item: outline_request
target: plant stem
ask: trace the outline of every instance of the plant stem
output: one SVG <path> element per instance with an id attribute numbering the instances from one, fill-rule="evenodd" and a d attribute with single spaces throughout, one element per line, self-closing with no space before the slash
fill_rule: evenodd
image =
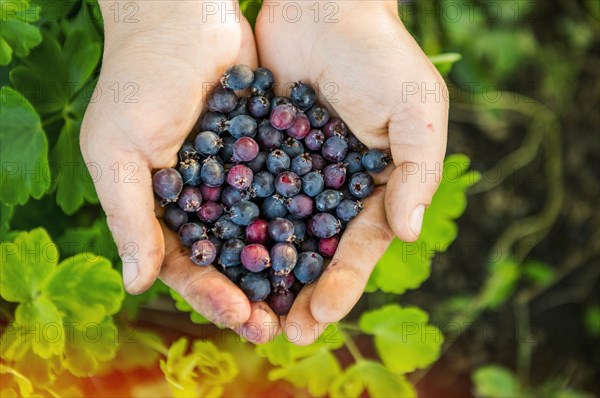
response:
<path id="1" fill-rule="evenodd" d="M 59 120 L 63 119 L 63 113 L 58 113 L 48 117 L 42 121 L 42 127 L 46 126 Z"/>
<path id="2" fill-rule="evenodd" d="M 346 347 L 356 362 L 362 361 L 365 359 L 364 358 L 360 352 L 354 341 L 350 336 L 345 333 L 343 333 L 344 343 Z"/>

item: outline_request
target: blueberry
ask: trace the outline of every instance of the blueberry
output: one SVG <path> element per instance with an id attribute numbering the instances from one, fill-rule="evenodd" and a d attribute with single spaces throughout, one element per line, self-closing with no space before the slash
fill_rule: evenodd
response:
<path id="1" fill-rule="evenodd" d="M 178 233 L 180 240 L 184 245 L 190 247 L 197 241 L 203 239 L 207 239 L 207 231 L 205 226 L 197 223 L 186 223 L 179 228 Z"/>
<path id="2" fill-rule="evenodd" d="M 179 163 L 178 172 L 181 174 L 183 182 L 186 185 L 196 186 L 200 184 L 201 180 L 200 171 L 201 173 L 201 164 L 195 158 L 190 158 L 186 160 Z M 194 150 L 195 154 L 197 152 Z"/>
<path id="3" fill-rule="evenodd" d="M 221 197 L 222 187 L 220 186 L 214 187 L 210 187 L 204 184 L 200 184 L 199 188 L 203 199 L 205 201 L 213 202 L 217 202 L 220 198 Z"/>
<path id="4" fill-rule="evenodd" d="M 217 255 L 218 256 L 223 245 L 223 240 L 222 240 L 211 234 L 209 234 L 209 238 L 208 239 L 212 242 L 216 249 Z"/>
<path id="5" fill-rule="evenodd" d="M 181 175 L 174 168 L 167 168 L 159 171 L 153 176 L 153 184 L 154 192 L 166 202 L 172 202 L 176 201 L 183 188 L 183 180 Z"/>
<path id="6" fill-rule="evenodd" d="M 290 168 L 291 161 L 289 156 L 286 153 L 279 149 L 276 149 L 268 154 L 266 164 L 268 171 L 275 175 L 276 175 Z"/>
<path id="7" fill-rule="evenodd" d="M 285 275 L 290 273 L 296 265 L 297 261 L 298 254 L 296 249 L 294 245 L 290 243 L 276 243 L 272 248 L 270 252 L 272 272 L 276 275 Z"/>
<path id="8" fill-rule="evenodd" d="M 359 201 L 353 201 L 348 199 L 344 199 L 339 205 L 336 209 L 336 214 L 339 219 L 343 221 L 348 222 L 355 217 L 364 209 L 364 205 Z"/>
<path id="9" fill-rule="evenodd" d="M 220 81 L 223 87 L 232 89 L 233 90 L 242 90 L 248 88 L 252 83 L 254 79 L 254 74 L 251 68 L 246 65 L 238 64 L 230 67 L 224 74 L 221 78 Z"/>
<path id="10" fill-rule="evenodd" d="M 348 150 L 348 146 L 346 141 L 343 137 L 339 136 L 333 136 L 327 139 L 323 145 L 321 151 L 322 156 L 327 160 L 331 162 L 340 162 L 344 159 L 346 155 Z"/>
<path id="11" fill-rule="evenodd" d="M 364 172 L 360 172 L 351 176 L 348 186 L 350 191 L 354 197 L 361 199 L 365 198 L 371 195 L 375 188 L 375 184 L 373 178 L 368 174 Z"/>
<path id="12" fill-rule="evenodd" d="M 310 130 L 310 124 L 309 120 L 307 116 L 303 114 L 298 114 L 294 122 L 286 131 L 289 136 L 300 140 L 306 137 Z"/>
<path id="13" fill-rule="evenodd" d="M 280 149 L 284 151 L 291 159 L 306 152 L 302 142 L 292 137 L 289 137 L 281 144 Z"/>
<path id="14" fill-rule="evenodd" d="M 283 199 L 278 195 L 266 197 L 262 205 L 263 214 L 268 220 L 272 220 L 281 217 L 285 217 L 288 213 L 288 212 Z"/>
<path id="15" fill-rule="evenodd" d="M 248 200 L 250 197 L 246 191 L 240 191 L 235 188 L 230 186 L 226 186 L 223 190 L 221 197 L 223 203 L 227 208 L 232 207 L 236 203 L 242 200 Z"/>
<path id="16" fill-rule="evenodd" d="M 254 79 L 250 87 L 253 94 L 263 94 L 268 92 L 272 89 L 274 82 L 274 77 L 271 71 L 265 68 L 259 68 L 254 71 Z"/>
<path id="17" fill-rule="evenodd" d="M 229 280 L 230 280 L 235 283 L 239 283 L 239 282 L 243 276 L 247 273 L 247 271 L 245 267 L 241 265 L 237 266 L 227 267 L 223 268 L 223 272 Z"/>
<path id="18" fill-rule="evenodd" d="M 227 113 L 233 111 L 237 104 L 237 98 L 234 91 L 230 89 L 221 87 L 217 87 L 209 94 L 207 102 L 208 109 L 213 112 Z"/>
<path id="19" fill-rule="evenodd" d="M 253 173 L 251 169 L 244 165 L 240 164 L 235 166 L 230 169 L 227 175 L 227 181 L 229 185 L 239 190 L 244 190 L 248 189 L 251 185 L 253 180 Z"/>
<path id="20" fill-rule="evenodd" d="M 275 189 L 277 193 L 284 197 L 289 198 L 294 196 L 298 194 L 301 190 L 301 179 L 294 173 L 290 171 L 284 171 L 277 175 L 275 179 Z"/>
<path id="21" fill-rule="evenodd" d="M 348 146 L 351 151 L 358 152 L 362 152 L 362 150 L 366 147 L 358 139 L 354 134 L 350 133 L 348 135 Z"/>
<path id="22" fill-rule="evenodd" d="M 253 137 L 256 135 L 258 126 L 255 119 L 248 115 L 239 115 L 230 120 L 228 124 L 227 128 L 229 132 L 234 138 L 238 139 L 242 137 Z"/>
<path id="23" fill-rule="evenodd" d="M 292 105 L 291 101 L 289 98 L 281 96 L 275 96 L 271 101 L 271 109 L 273 109 L 278 106 L 281 105 Z"/>
<path id="24" fill-rule="evenodd" d="M 317 252 L 318 250 L 318 243 L 315 239 L 311 238 L 308 238 L 303 241 L 299 244 L 298 250 L 301 252 Z"/>
<path id="25" fill-rule="evenodd" d="M 332 215 L 328 213 L 317 213 L 312 219 L 311 225 L 310 225 L 312 233 L 319 238 L 328 238 L 340 232 L 341 226 L 340 222 Z"/>
<path id="26" fill-rule="evenodd" d="M 283 316 L 288 314 L 293 304 L 295 297 L 294 293 L 287 290 L 274 290 L 267 298 L 267 302 L 270 307 L 277 316 Z"/>
<path id="27" fill-rule="evenodd" d="M 314 89 L 308 85 L 301 82 L 296 82 L 298 83 L 293 84 L 291 88 L 290 97 L 293 105 L 302 110 L 307 110 L 316 104 L 316 93 Z"/>
<path id="28" fill-rule="evenodd" d="M 284 105 L 279 105 L 273 108 L 271 113 L 270 118 L 271 125 L 275 128 L 279 130 L 285 130 L 292 126 L 296 119 L 298 111 L 294 106 L 287 104 L 282 104 Z"/>
<path id="29" fill-rule="evenodd" d="M 333 189 L 340 189 L 343 185 L 346 179 L 346 168 L 345 164 L 341 163 L 331 164 L 325 167 L 323 171 L 323 175 L 325 183 L 325 187 Z"/>
<path id="30" fill-rule="evenodd" d="M 348 135 L 348 130 L 344 122 L 336 118 L 332 118 L 322 129 L 327 138 L 337 135 L 338 136 L 344 137 Z"/>
<path id="31" fill-rule="evenodd" d="M 219 156 L 226 161 L 230 162 L 233 158 L 233 147 L 237 139 L 229 135 L 226 135 L 222 140 L 222 144 L 223 146 L 219 152 Z"/>
<path id="32" fill-rule="evenodd" d="M 313 170 L 320 170 L 322 171 L 328 164 L 328 163 L 321 155 L 317 154 L 312 154 L 310 155 L 312 160 Z"/>
<path id="33" fill-rule="evenodd" d="M 258 145 L 255 140 L 249 137 L 240 137 L 236 142 L 233 147 L 233 160 L 237 162 L 248 162 L 254 159 L 258 155 L 259 149 Z"/>
<path id="34" fill-rule="evenodd" d="M 294 242 L 297 243 L 301 242 L 306 238 L 307 230 L 306 224 L 305 220 L 299 219 L 294 217 L 290 215 L 289 215 L 285 217 L 285 218 L 293 223 L 294 227 L 294 235 L 295 237 Z"/>
<path id="35" fill-rule="evenodd" d="M 216 222 L 222 215 L 224 210 L 223 205 L 218 203 L 212 202 L 204 202 L 200 207 L 197 213 L 198 218 L 203 222 L 212 223 Z"/>
<path id="36" fill-rule="evenodd" d="M 255 176 L 252 183 L 251 188 L 254 193 L 256 197 L 263 198 L 269 197 L 275 192 L 274 181 L 274 177 L 270 172 L 266 171 L 262 171 L 254 175 Z"/>
<path id="37" fill-rule="evenodd" d="M 255 96 L 250 98 L 248 102 L 247 109 L 248 107 L 248 113 L 255 118 L 261 118 L 265 117 L 269 114 L 270 110 L 270 101 L 266 97 L 262 96 Z"/>
<path id="38" fill-rule="evenodd" d="M 278 148 L 282 144 L 284 137 L 282 132 L 278 130 L 271 126 L 270 122 L 265 120 L 260 125 L 258 129 L 258 134 L 256 139 L 262 149 L 267 150 L 273 150 Z"/>
<path id="39" fill-rule="evenodd" d="M 165 208 L 164 215 L 164 223 L 169 229 L 173 231 L 177 231 L 183 224 L 187 223 L 189 218 L 188 214 L 182 210 L 175 204 L 170 204 Z"/>
<path id="40" fill-rule="evenodd" d="M 248 107 L 248 103 L 249 99 L 246 97 L 243 97 L 239 98 L 236 106 L 234 110 L 228 113 L 227 116 L 230 120 L 237 116 L 242 115 L 247 115 L 249 114 Z M 225 131 L 227 126 L 225 123 L 223 131 Z"/>
<path id="41" fill-rule="evenodd" d="M 310 197 L 315 197 L 323 191 L 324 185 L 324 180 L 323 176 L 320 171 L 312 171 L 302 177 L 302 188 L 304 193 Z"/>
<path id="42" fill-rule="evenodd" d="M 226 131 L 227 123 L 227 118 L 224 114 L 217 112 L 208 112 L 201 118 L 201 127 L 202 131 L 212 131 L 216 133 L 221 133 Z"/>
<path id="43" fill-rule="evenodd" d="M 362 163 L 366 170 L 370 172 L 377 173 L 382 171 L 389 164 L 390 158 L 384 153 L 375 149 L 367 151 L 362 158 Z"/>
<path id="44" fill-rule="evenodd" d="M 196 241 L 192 246 L 190 258 L 192 262 L 199 266 L 208 266 L 214 261 L 216 257 L 217 251 L 214 245 L 211 241 L 206 239 Z"/>
<path id="45" fill-rule="evenodd" d="M 312 157 L 308 154 L 303 154 L 297 156 L 292 159 L 291 164 L 291 170 L 299 176 L 303 176 L 312 170 Z"/>
<path id="46" fill-rule="evenodd" d="M 344 159 L 343 162 L 346 166 L 346 170 L 347 174 L 351 175 L 364 170 L 362 163 L 362 155 L 357 152 L 349 152 Z"/>
<path id="47" fill-rule="evenodd" d="M 246 240 L 250 243 L 259 243 L 264 244 L 269 241 L 268 224 L 269 224 L 266 220 L 260 219 L 256 219 L 249 224 L 246 229 Z"/>
<path id="48" fill-rule="evenodd" d="M 312 129 L 304 139 L 304 143 L 307 148 L 312 151 L 320 151 L 325 140 L 325 136 L 323 132 L 317 129 Z"/>
<path id="49" fill-rule="evenodd" d="M 339 235 L 334 235 L 333 237 L 321 239 L 318 243 L 318 250 L 320 254 L 324 257 L 329 258 L 333 257 L 338 247 L 340 238 Z"/>
<path id="50" fill-rule="evenodd" d="M 274 272 L 273 268 L 270 268 L 267 274 L 272 286 L 274 289 L 289 290 L 292 286 L 296 280 L 295 275 L 291 272 L 284 274 L 278 275 Z"/>
<path id="51" fill-rule="evenodd" d="M 287 200 L 286 203 L 288 210 L 292 216 L 299 219 L 303 219 L 309 217 L 313 213 L 314 207 L 314 203 L 313 199 L 306 195 L 302 194 L 299 194 Z"/>
<path id="52" fill-rule="evenodd" d="M 266 247 L 261 244 L 249 244 L 243 248 L 240 256 L 242 264 L 246 269 L 252 272 L 258 272 L 262 271 L 267 268 L 270 267 L 271 263 L 269 252 Z"/>
<path id="53" fill-rule="evenodd" d="M 255 203 L 246 200 L 242 200 L 234 204 L 229 211 L 231 221 L 238 225 L 243 226 L 247 226 L 253 221 L 259 217 L 260 211 L 258 207 Z"/>
<path id="54" fill-rule="evenodd" d="M 227 216 L 223 216 L 216 221 L 212 230 L 215 236 L 221 239 L 227 240 L 236 238 L 242 236 L 243 232 L 243 228 L 233 222 Z"/>
<path id="55" fill-rule="evenodd" d="M 203 198 L 199 189 L 195 187 L 191 186 L 184 186 L 181 192 L 177 201 L 178 206 L 183 210 L 187 212 L 195 212 L 199 210 Z"/>
<path id="56" fill-rule="evenodd" d="M 240 239 L 230 239 L 225 242 L 221 248 L 219 259 L 219 263 L 224 267 L 237 266 L 241 264 L 241 253 L 245 245 Z"/>
<path id="57" fill-rule="evenodd" d="M 216 159 L 211 157 L 206 159 L 203 164 L 201 170 L 201 179 L 204 184 L 212 187 L 216 187 L 222 185 L 225 179 L 225 172 L 224 168 Z"/>
<path id="58" fill-rule="evenodd" d="M 252 302 L 259 302 L 265 300 L 270 293 L 271 289 L 270 284 L 267 278 L 261 273 L 248 273 L 241 278 L 240 283 L 240 288 L 248 298 Z"/>
<path id="59" fill-rule="evenodd" d="M 255 174 L 266 168 L 266 162 L 267 156 L 265 152 L 258 152 L 255 158 L 245 164 L 253 171 L 254 175 Z"/>
<path id="60" fill-rule="evenodd" d="M 324 262 L 323 258 L 320 254 L 313 252 L 304 252 L 299 255 L 296 267 L 294 267 L 294 273 L 297 280 L 303 283 L 309 283 L 320 277 L 323 272 L 324 268 Z"/>
<path id="61" fill-rule="evenodd" d="M 294 237 L 294 226 L 292 222 L 286 219 L 282 218 L 275 218 L 269 222 L 269 226 L 268 229 L 270 238 L 275 242 L 284 243 L 293 241 Z"/>
<path id="62" fill-rule="evenodd" d="M 327 122 L 329 121 L 330 117 L 329 110 L 328 112 L 327 108 L 319 104 L 317 104 L 311 108 L 306 113 L 310 122 L 311 126 L 318 129 L 324 127 Z"/>
<path id="63" fill-rule="evenodd" d="M 178 155 L 181 162 L 184 162 L 188 160 L 197 160 L 198 158 L 198 154 L 194 147 L 193 143 L 189 141 L 185 141 L 179 151 Z"/>
<path id="64" fill-rule="evenodd" d="M 322 212 L 325 212 L 333 210 L 340 204 L 343 195 L 338 191 L 329 189 L 324 191 L 317 196 L 315 200 L 315 205 L 318 210 Z"/>

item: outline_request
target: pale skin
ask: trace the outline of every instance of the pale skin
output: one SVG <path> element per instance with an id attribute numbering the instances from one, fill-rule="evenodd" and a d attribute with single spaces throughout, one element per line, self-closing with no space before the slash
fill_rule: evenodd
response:
<path id="1" fill-rule="evenodd" d="M 124 260 L 124 284 L 128 292 L 135 294 L 147 290 L 157 277 L 177 291 L 199 312 L 211 321 L 230 327 L 253 342 L 268 342 L 284 329 L 295 344 L 308 344 L 315 340 L 328 324 L 342 319 L 357 302 L 377 261 L 395 236 L 404 241 L 414 242 L 420 233 L 423 214 L 438 186 L 446 146 L 448 105 L 441 93 L 445 86 L 443 80 L 399 20 L 395 1 L 339 2 L 334 23 L 325 23 L 323 15 L 315 19 L 314 2 L 296 2 L 311 9 L 302 9 L 302 18 L 293 22 L 281 11 L 286 2 L 265 2 L 263 7 L 272 7 L 257 20 L 254 37 L 246 21 L 231 14 L 207 16 L 206 4 L 201 1 L 178 2 L 140 1 L 136 24 L 114 23 L 109 5 L 100 2 L 105 22 L 105 48 L 99 87 L 107 87 L 116 82 L 137 82 L 137 103 L 115 102 L 113 96 L 102 96 L 88 107 L 81 132 L 81 147 L 85 160 L 108 170 L 112 165 L 133 162 L 139 165 L 134 182 L 117 179 L 110 173 L 96 181 L 96 187 L 110 227 Z M 203 111 L 207 84 L 217 81 L 227 67 L 237 62 L 256 68 L 259 64 L 274 71 L 280 94 L 285 83 L 301 80 L 318 87 L 321 101 L 344 120 L 361 141 L 369 147 L 389 150 L 394 163 L 376 178 L 379 188 L 365 202 L 365 211 L 349 224 L 331 264 L 320 279 L 302 290 L 287 317 L 278 318 L 265 303 L 250 303 L 239 289 L 213 267 L 198 267 L 192 264 L 174 233 L 164 228 L 157 218 L 151 183 L 151 171 L 176 165 L 179 148 Z M 233 11 L 233 2 L 226 7 Z"/>

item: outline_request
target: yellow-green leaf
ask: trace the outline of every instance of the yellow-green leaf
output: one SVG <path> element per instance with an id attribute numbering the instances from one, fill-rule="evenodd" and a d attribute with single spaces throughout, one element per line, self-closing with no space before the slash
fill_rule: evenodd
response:
<path id="1" fill-rule="evenodd" d="M 44 296 L 41 295 L 36 297 L 31 301 L 20 304 L 15 311 L 15 323 L 21 325 L 27 330 L 35 334 L 36 338 L 32 340 L 32 349 L 35 354 L 45 359 L 49 358 L 53 355 L 61 355 L 63 351 L 65 343 L 65 333 L 61 317 L 57 309 L 53 303 Z"/>
<path id="2" fill-rule="evenodd" d="M 352 365 L 340 375 L 332 384 L 330 390 L 330 396 L 334 397 L 355 398 L 361 397 L 365 390 L 370 398 L 386 398 L 390 397 L 405 398 L 409 398 L 416 397 L 416 392 L 413 386 L 408 382 L 404 376 L 393 373 L 380 364 L 372 361 L 362 360 Z"/>

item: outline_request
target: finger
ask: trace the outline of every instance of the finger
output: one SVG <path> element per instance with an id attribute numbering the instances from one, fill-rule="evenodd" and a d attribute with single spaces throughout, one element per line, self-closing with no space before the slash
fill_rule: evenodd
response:
<path id="1" fill-rule="evenodd" d="M 363 293 L 369 277 L 373 269 L 393 239 L 393 234 L 387 223 L 384 205 L 385 188 L 380 187 L 375 190 L 373 195 L 364 201 L 365 209 L 361 214 L 350 222 L 342 237 L 334 257 L 317 283 L 310 304 L 311 313 L 315 320 L 324 324 L 338 321 L 348 314 Z"/>
<path id="2" fill-rule="evenodd" d="M 441 181 L 442 171 L 447 139 L 448 103 L 444 98 L 445 84 L 437 72 L 432 69 L 427 78 L 421 79 L 419 87 L 435 90 L 436 94 L 424 93 L 406 98 L 406 103 L 398 104 L 397 110 L 393 114 L 388 127 L 391 152 L 396 169 L 391 174 L 388 182 L 385 203 L 388 221 L 396 235 L 403 241 L 412 242 L 419 238 L 425 210 L 429 205 Z M 430 68 L 434 69 L 433 65 L 428 64 Z"/>
<path id="3" fill-rule="evenodd" d="M 263 302 L 256 303 L 251 303 L 251 315 L 246 323 L 236 326 L 234 329 L 239 335 L 256 344 L 260 344 L 268 342 L 272 340 L 281 333 L 281 329 L 279 320 L 276 314 Z"/>
<path id="4" fill-rule="evenodd" d="M 179 243 L 176 234 L 161 225 L 165 238 L 166 255 L 160 274 L 160 279 L 167 285 L 179 293 L 192 307 L 196 311 L 215 324 L 235 328 L 247 322 L 251 315 L 251 307 L 249 301 L 240 289 L 212 266 L 200 267 L 193 264 L 189 258 L 189 249 Z"/>
<path id="5" fill-rule="evenodd" d="M 311 344 L 321 335 L 328 325 L 317 321 L 313 316 L 310 309 L 311 298 L 317 284 L 311 284 L 304 287 L 297 296 L 289 313 L 286 318 L 282 328 L 288 340 L 294 344 L 302 346 Z"/>

